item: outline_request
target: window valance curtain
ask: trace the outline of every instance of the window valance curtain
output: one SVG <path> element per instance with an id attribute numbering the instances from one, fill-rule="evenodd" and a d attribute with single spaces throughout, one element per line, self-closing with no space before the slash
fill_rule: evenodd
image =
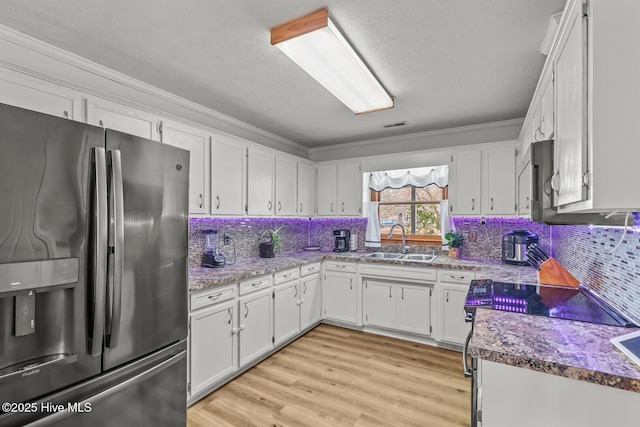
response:
<path id="1" fill-rule="evenodd" d="M 381 191 L 387 188 L 398 189 L 411 185 L 417 187 L 423 187 L 434 184 L 441 188 L 448 186 L 448 165 L 417 168 L 377 172 L 371 172 L 370 179 L 369 188 L 375 191 Z"/>

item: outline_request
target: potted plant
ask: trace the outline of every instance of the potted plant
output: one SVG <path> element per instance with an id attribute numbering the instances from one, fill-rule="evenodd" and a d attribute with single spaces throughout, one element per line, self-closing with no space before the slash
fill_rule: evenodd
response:
<path id="1" fill-rule="evenodd" d="M 461 233 L 453 231 L 450 231 L 445 234 L 446 243 L 449 248 L 449 257 L 454 258 L 460 258 L 460 249 L 463 244 L 463 237 Z"/>
<path id="2" fill-rule="evenodd" d="M 274 229 L 265 230 L 262 234 L 260 238 L 260 257 L 267 258 L 275 257 L 275 253 L 280 251 L 282 246 L 282 239 L 279 234 L 280 230 L 284 227 L 284 225 L 278 227 Z"/>

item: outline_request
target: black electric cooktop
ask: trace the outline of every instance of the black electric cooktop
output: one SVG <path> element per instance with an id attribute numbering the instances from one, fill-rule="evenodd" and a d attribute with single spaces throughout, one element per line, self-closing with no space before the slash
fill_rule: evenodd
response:
<path id="1" fill-rule="evenodd" d="M 575 288 L 496 282 L 492 280 L 473 280 L 470 285 L 465 304 L 465 311 L 467 318 L 472 319 L 477 307 L 492 308 L 492 309 L 534 315 L 625 327 L 635 326 L 615 310 L 584 288 L 580 287 Z"/>

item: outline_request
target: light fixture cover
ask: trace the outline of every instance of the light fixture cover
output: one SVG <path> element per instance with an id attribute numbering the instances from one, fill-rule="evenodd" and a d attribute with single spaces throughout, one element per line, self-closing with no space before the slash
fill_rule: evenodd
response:
<path id="1" fill-rule="evenodd" d="M 360 114 L 392 108 L 395 102 L 377 80 L 328 17 L 327 9 L 322 10 L 271 29 L 271 44 L 276 46 L 355 113 Z"/>

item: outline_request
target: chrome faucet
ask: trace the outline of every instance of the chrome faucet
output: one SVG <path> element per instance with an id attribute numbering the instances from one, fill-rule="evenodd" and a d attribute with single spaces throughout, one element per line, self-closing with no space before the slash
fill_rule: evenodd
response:
<path id="1" fill-rule="evenodd" d="M 404 226 L 402 224 L 396 223 L 391 228 L 389 232 L 388 239 L 392 238 L 392 234 L 395 227 L 398 226 L 401 228 L 402 232 L 402 254 L 407 254 L 409 251 L 409 247 L 406 243 L 406 234 Z"/>

